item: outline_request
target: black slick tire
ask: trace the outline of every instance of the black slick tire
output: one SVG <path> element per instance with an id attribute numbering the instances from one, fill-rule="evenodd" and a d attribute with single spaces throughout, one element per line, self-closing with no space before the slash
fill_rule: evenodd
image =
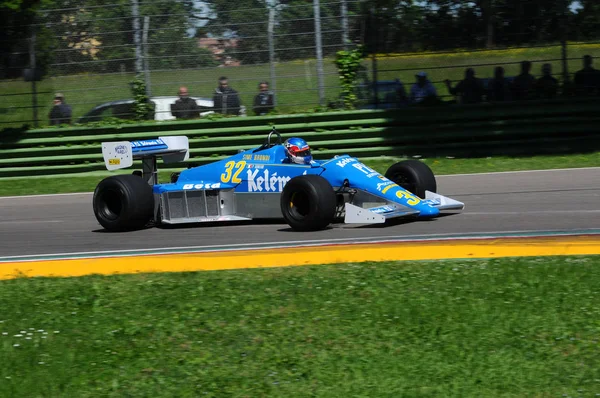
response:
<path id="1" fill-rule="evenodd" d="M 104 179 L 97 185 L 93 197 L 93 208 L 94 214 L 98 222 L 108 231 L 123 231 L 139 229 L 143 228 L 153 217 L 154 205 L 154 200 L 152 188 L 148 183 L 141 178 L 135 175 L 119 175 L 108 177 Z"/>
<path id="2" fill-rule="evenodd" d="M 394 164 L 388 168 L 385 174 L 385 177 L 414 194 L 423 199 L 425 198 L 425 190 L 436 193 L 437 189 L 437 185 L 435 177 L 430 168 L 423 162 L 416 160 L 406 160 Z"/>
<path id="3" fill-rule="evenodd" d="M 316 175 L 301 175 L 293 178 L 287 182 L 281 195 L 280 203 L 282 214 L 285 220 L 292 229 L 299 231 L 315 231 L 325 229 L 334 219 L 336 208 L 336 196 L 330 183 L 323 177 Z"/>

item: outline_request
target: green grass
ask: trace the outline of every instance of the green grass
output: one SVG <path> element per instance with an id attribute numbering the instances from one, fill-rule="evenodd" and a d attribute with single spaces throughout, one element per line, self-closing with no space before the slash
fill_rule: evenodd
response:
<path id="1" fill-rule="evenodd" d="M 542 61 L 551 63 L 555 74 L 560 75 L 562 69 L 560 45 L 535 48 L 471 52 L 464 51 L 447 54 L 397 54 L 393 56 L 380 56 L 378 63 L 378 80 L 401 78 L 408 90 L 413 81 L 416 70 L 427 68 L 430 78 L 435 84 L 439 95 L 448 95 L 443 81 L 448 78 L 454 81 L 462 79 L 467 66 L 475 66 L 478 77 L 492 77 L 495 65 L 504 65 L 508 77 L 519 73 L 519 65 L 508 65 L 527 59 L 534 62 L 532 74 L 539 76 Z M 47 116 L 51 106 L 53 93 L 59 91 L 65 93 L 67 101 L 73 106 L 74 118 L 79 117 L 96 105 L 104 102 L 132 97 L 127 85 L 134 76 L 128 73 L 106 75 L 78 75 L 48 78 L 37 84 L 37 90 L 45 93 L 38 96 L 39 114 L 44 126 L 47 122 Z M 229 76 L 231 86 L 240 91 L 242 102 L 251 111 L 252 98 L 256 94 L 258 81 L 270 79 L 269 65 L 155 72 L 151 74 L 152 95 L 175 95 L 180 84 L 188 86 L 191 95 L 211 97 L 219 75 Z M 276 64 L 278 109 L 284 113 L 308 110 L 318 105 L 318 85 L 315 60 L 300 60 Z M 0 122 L 15 122 L 11 123 L 0 123 L 0 127 L 22 125 L 16 121 L 32 119 L 31 96 L 27 94 L 7 97 L 6 104 L 0 107 Z M 568 48 L 568 71 L 573 73 L 581 68 L 581 58 L 584 54 L 599 55 L 600 44 L 571 44 Z M 339 94 L 339 78 L 332 58 L 324 59 L 324 83 L 327 100 L 335 100 Z M 0 94 L 14 94 L 31 92 L 31 83 L 19 81 L 0 81 Z M 372 64 L 370 59 L 363 63 L 370 69 Z"/>
<path id="2" fill-rule="evenodd" d="M 600 167 L 600 152 L 588 154 L 522 157 L 503 157 L 468 159 L 452 159 L 442 158 L 422 159 L 422 161 L 429 165 L 436 175 L 506 171 L 551 169 L 587 167 Z M 107 172 L 96 172 L 80 176 L 54 176 L 34 178 L 14 178 L 0 179 L 0 196 L 88 192 L 93 191 L 98 183 L 102 178 L 111 174 Z M 389 166 L 403 159 L 397 158 L 384 157 L 380 160 L 364 160 L 365 164 L 384 174 Z M 158 178 L 161 183 L 168 182 L 172 171 L 161 171 Z M 131 169 L 120 172 L 130 173 Z"/>
<path id="3" fill-rule="evenodd" d="M 600 391 L 600 256 L 455 261 L 371 263 L 269 269 L 119 276 L 19 279 L 0 282 L 0 396 L 7 397 L 311 397 L 589 397 Z"/>

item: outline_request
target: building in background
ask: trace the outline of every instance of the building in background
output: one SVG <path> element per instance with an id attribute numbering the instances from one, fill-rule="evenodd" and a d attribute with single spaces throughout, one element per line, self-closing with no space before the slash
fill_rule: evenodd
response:
<path id="1" fill-rule="evenodd" d="M 235 50 L 238 44 L 238 39 L 228 39 L 218 38 L 204 37 L 198 39 L 198 47 L 210 50 L 213 54 L 215 58 L 220 64 L 220 66 L 237 66 L 241 65 L 241 62 L 230 55 L 228 55 L 228 51 Z"/>

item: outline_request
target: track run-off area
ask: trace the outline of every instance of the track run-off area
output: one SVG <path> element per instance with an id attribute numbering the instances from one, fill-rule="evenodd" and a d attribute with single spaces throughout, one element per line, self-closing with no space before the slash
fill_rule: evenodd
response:
<path id="1" fill-rule="evenodd" d="M 11 197 L 0 197 L 0 279 L 9 279 L 21 276 L 70 276 L 146 272 L 171 272 L 306 265 L 349 262 L 402 260 L 421 260 L 523 256 L 600 254 L 600 168 L 569 169 L 437 176 L 438 193 L 465 202 L 465 209 L 461 212 L 425 221 L 396 221 L 390 223 L 364 226 L 336 224 L 323 231 L 308 233 L 294 232 L 282 221 L 205 224 L 191 224 L 183 226 L 164 226 L 124 233 L 108 233 L 103 230 L 92 213 L 92 193 Z"/>

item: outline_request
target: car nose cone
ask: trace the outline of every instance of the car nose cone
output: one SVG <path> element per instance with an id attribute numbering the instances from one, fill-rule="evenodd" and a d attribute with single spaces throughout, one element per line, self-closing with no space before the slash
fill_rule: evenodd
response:
<path id="1" fill-rule="evenodd" d="M 424 206 L 418 210 L 420 211 L 419 217 L 434 217 L 439 215 L 440 213 L 439 209 L 436 208 L 431 206 Z"/>

